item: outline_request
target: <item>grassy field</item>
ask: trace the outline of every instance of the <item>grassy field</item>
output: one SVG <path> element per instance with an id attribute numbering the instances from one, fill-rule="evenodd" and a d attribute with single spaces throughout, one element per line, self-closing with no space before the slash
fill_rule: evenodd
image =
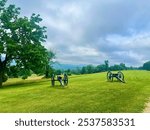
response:
<path id="1" fill-rule="evenodd" d="M 45 79 L 41 79 L 36 77 L 31 78 L 27 80 L 15 79 L 11 79 L 5 83 L 3 88 L 0 89 L 0 112 L 15 112 L 36 113 L 34 112 L 41 113 L 47 113 L 51 112 L 55 113 L 66 112 L 64 113 L 77 112 L 93 112 L 97 113 L 112 112 L 116 113 L 117 112 L 121 112 L 125 113 L 129 112 L 143 112 L 146 103 L 150 97 L 150 72 L 146 71 L 123 71 L 125 77 L 126 83 L 114 82 L 107 82 L 106 77 L 106 73 L 102 73 L 82 75 L 76 75 L 69 77 L 69 85 L 64 88 L 57 83 L 55 87 L 51 87 L 50 80 Z"/>

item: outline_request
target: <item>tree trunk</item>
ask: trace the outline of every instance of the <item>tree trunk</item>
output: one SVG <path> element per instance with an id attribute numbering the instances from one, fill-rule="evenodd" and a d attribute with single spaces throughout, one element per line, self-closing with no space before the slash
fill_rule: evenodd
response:
<path id="1" fill-rule="evenodd" d="M 8 56 L 6 55 L 4 62 L 3 60 L 2 62 L 0 58 L 0 89 L 2 87 L 4 74 L 5 74 L 6 66 L 6 64 L 8 60 Z"/>
<path id="2" fill-rule="evenodd" d="M 0 67 L 0 88 L 2 88 L 3 80 L 5 72 L 6 65 L 5 61 L 3 62 L 1 62 Z"/>
<path id="3" fill-rule="evenodd" d="M 2 78 L 3 76 L 2 72 L 0 72 L 0 88 L 2 88 L 2 84 L 3 80 Z"/>
<path id="4" fill-rule="evenodd" d="M 46 68 L 45 74 L 45 78 L 49 78 L 49 65 L 47 65 Z"/>

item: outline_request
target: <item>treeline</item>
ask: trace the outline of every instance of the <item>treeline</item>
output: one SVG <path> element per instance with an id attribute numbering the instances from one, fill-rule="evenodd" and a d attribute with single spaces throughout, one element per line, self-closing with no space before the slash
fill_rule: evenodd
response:
<path id="1" fill-rule="evenodd" d="M 109 66 L 109 61 L 105 61 L 104 64 L 98 65 L 97 66 L 91 65 L 83 66 L 82 68 L 78 68 L 71 70 L 70 70 L 72 74 L 86 74 L 95 73 L 109 71 L 115 71 L 124 70 L 128 70 L 139 69 L 135 67 L 127 67 L 124 63 L 116 64 L 112 66 Z M 68 69 L 67 72 L 69 71 Z"/>
<path id="2" fill-rule="evenodd" d="M 81 67 L 77 67 L 76 69 L 72 69 L 71 71 L 71 69 L 65 70 L 55 70 L 56 74 L 61 73 L 66 73 L 70 75 L 73 74 L 88 74 L 101 72 L 110 71 L 108 70 L 112 71 L 123 70 L 127 70 L 131 69 L 129 70 L 138 69 L 134 67 L 127 67 L 124 63 L 116 64 L 112 66 L 109 65 L 109 61 L 107 60 L 103 62 L 105 63 L 100 65 L 95 66 L 93 65 L 89 65 Z"/>
<path id="3" fill-rule="evenodd" d="M 145 63 L 144 63 L 142 67 L 135 67 L 131 66 L 129 67 L 124 64 L 125 63 L 116 64 L 111 66 L 109 65 L 109 61 L 107 60 L 103 62 L 105 63 L 100 65 L 95 66 L 93 65 L 89 65 L 81 67 L 77 67 L 76 69 L 59 70 L 55 70 L 55 74 L 66 73 L 69 75 L 74 74 L 88 74 L 101 72 L 110 71 L 114 71 L 129 70 L 150 70 L 150 61 L 149 61 Z"/>
<path id="4" fill-rule="evenodd" d="M 147 62 L 142 65 L 144 66 L 138 67 L 127 67 L 124 63 L 116 64 L 111 66 L 109 65 L 109 61 L 108 60 L 104 61 L 104 64 L 99 65 L 95 66 L 93 65 L 89 65 L 81 67 L 78 67 L 74 69 L 60 70 L 62 69 L 55 69 L 51 66 L 50 65 L 45 73 L 46 76 L 50 78 L 53 74 L 59 75 L 65 73 L 69 75 L 76 74 L 87 74 L 96 73 L 108 71 L 113 71 L 130 70 L 146 70 L 150 71 L 150 61 Z M 20 73 L 22 73 L 22 71 L 18 70 L 15 66 L 11 66 L 10 69 L 10 71 L 8 71 L 8 74 L 10 78 L 18 78 Z M 33 74 L 35 73 L 31 72 L 29 73 Z M 23 76 L 23 79 L 26 79 L 26 77 L 24 78 Z M 42 73 L 41 75 L 43 75 Z"/>

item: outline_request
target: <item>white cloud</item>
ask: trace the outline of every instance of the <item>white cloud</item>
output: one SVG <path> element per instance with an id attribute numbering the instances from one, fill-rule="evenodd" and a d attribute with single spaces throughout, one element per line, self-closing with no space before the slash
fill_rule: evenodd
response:
<path id="1" fill-rule="evenodd" d="M 77 53 L 79 56 L 99 56 L 99 53 L 96 49 L 87 47 L 74 47 L 69 50 L 73 53 Z"/>
<path id="2" fill-rule="evenodd" d="M 28 0 L 24 1 L 16 0 L 9 0 L 14 3 L 15 3 L 23 9 L 22 13 L 29 16 L 34 12 L 36 13 L 40 13 L 43 19 L 43 25 L 47 26 L 48 32 L 48 39 L 46 45 L 45 45 L 48 49 L 51 48 L 56 51 L 57 55 L 57 60 L 64 63 L 75 64 L 75 63 L 94 64 L 98 64 L 102 62 L 107 59 L 113 64 L 119 63 L 123 62 L 128 65 L 142 65 L 144 61 L 150 60 L 150 10 L 149 12 L 150 5 L 150 1 L 146 0 L 125 0 L 127 1 L 119 0 L 56 0 L 42 0 L 34 1 Z"/>
<path id="3" fill-rule="evenodd" d="M 100 43 L 100 47 L 104 53 L 108 53 L 111 61 L 112 58 L 113 62 L 119 63 L 117 62 L 123 62 L 128 64 L 129 65 L 137 65 L 135 66 L 141 65 L 145 62 L 150 59 L 150 51 L 149 53 L 150 47 L 150 32 L 144 33 L 140 33 L 127 36 L 117 35 L 110 35 L 104 39 L 104 41 Z"/>

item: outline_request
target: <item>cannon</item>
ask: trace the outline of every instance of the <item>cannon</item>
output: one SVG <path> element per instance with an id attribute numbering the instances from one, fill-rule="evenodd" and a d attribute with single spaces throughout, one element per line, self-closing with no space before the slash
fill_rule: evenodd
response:
<path id="1" fill-rule="evenodd" d="M 52 75 L 52 77 L 51 77 L 51 84 L 52 84 L 52 86 L 55 86 L 55 81 L 59 81 L 61 86 L 67 86 L 68 85 L 68 75 L 67 74 L 65 74 L 62 76 L 60 75 L 55 76 L 55 74 Z M 55 78 L 56 77 L 56 78 Z"/>
<path id="2" fill-rule="evenodd" d="M 125 83 L 124 76 L 124 74 L 120 71 L 117 73 L 113 73 L 110 71 L 108 71 L 107 74 L 107 80 L 109 81 L 113 81 L 113 78 L 115 78 L 119 81 L 123 83 Z"/>

